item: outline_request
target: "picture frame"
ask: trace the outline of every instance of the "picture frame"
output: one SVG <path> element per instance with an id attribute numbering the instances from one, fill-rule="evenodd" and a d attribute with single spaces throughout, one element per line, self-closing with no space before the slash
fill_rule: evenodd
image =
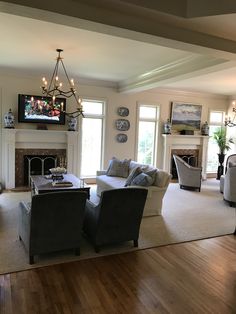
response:
<path id="1" fill-rule="evenodd" d="M 172 130 L 180 131 L 185 130 L 200 130 L 201 126 L 202 105 L 189 103 L 177 102 L 172 102 L 171 105 L 171 120 Z"/>

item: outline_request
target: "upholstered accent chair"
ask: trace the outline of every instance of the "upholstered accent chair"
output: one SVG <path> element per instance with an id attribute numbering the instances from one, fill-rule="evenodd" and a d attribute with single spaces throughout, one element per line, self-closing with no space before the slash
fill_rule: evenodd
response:
<path id="1" fill-rule="evenodd" d="M 230 166 L 234 163 L 236 163 L 236 154 L 232 154 L 228 156 L 226 160 L 225 167 L 225 174 L 227 173 L 227 169 L 228 169 L 230 164 Z M 224 185 L 225 175 L 222 175 L 220 178 L 220 192 L 223 193 L 224 191 Z"/>
<path id="2" fill-rule="evenodd" d="M 148 190 L 144 188 L 122 188 L 118 189 L 113 189 L 102 192 L 99 204 L 97 206 L 87 199 L 83 230 L 94 246 L 96 252 L 99 252 L 101 246 L 108 244 L 116 243 L 133 240 L 134 242 L 134 246 L 138 246 L 139 231 Z"/>
<path id="3" fill-rule="evenodd" d="M 30 265 L 34 263 L 34 256 L 55 251 L 70 249 L 75 249 L 75 254 L 80 255 L 80 245 L 81 233 L 84 217 L 87 194 L 86 192 L 74 191 L 61 191 L 41 194 L 33 196 L 31 204 L 30 203 L 20 202 L 19 229 L 19 239 L 22 240 L 28 252 Z"/>
<path id="4" fill-rule="evenodd" d="M 220 190 L 223 194 L 223 196 L 224 200 L 228 201 L 231 207 L 236 203 L 236 154 L 233 154 L 227 157 L 225 168 L 225 175 L 220 176 Z"/>
<path id="5" fill-rule="evenodd" d="M 201 189 L 201 178 L 202 168 L 196 167 L 194 167 L 185 162 L 182 158 L 176 155 L 173 155 L 173 156 L 176 166 L 180 188 L 194 189 L 198 189 L 199 193 Z"/>

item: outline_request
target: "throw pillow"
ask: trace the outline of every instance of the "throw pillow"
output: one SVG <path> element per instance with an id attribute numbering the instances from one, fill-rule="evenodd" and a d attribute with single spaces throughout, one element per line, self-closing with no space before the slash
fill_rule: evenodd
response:
<path id="1" fill-rule="evenodd" d="M 153 181 L 153 178 L 150 176 L 142 172 L 138 175 L 131 181 L 131 185 L 145 186 L 149 186 L 152 185 Z"/>
<path id="2" fill-rule="evenodd" d="M 142 171 L 146 174 L 148 175 L 152 178 L 152 182 L 151 186 L 153 184 L 156 178 L 157 169 L 151 169 L 147 171 Z"/>
<path id="3" fill-rule="evenodd" d="M 129 159 L 120 160 L 114 157 L 113 157 L 109 164 L 109 166 L 106 175 L 109 176 L 114 176 L 127 178 L 129 174 L 129 166 L 131 159 L 127 160 Z"/>
<path id="4" fill-rule="evenodd" d="M 127 186 L 131 185 L 132 180 L 138 175 L 141 173 L 142 173 L 142 171 L 140 167 L 135 167 L 137 168 L 133 168 L 128 177 L 125 183 L 125 186 Z"/>

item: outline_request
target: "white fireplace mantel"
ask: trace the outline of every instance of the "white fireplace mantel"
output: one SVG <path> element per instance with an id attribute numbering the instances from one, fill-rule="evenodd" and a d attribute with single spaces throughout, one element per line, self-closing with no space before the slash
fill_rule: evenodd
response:
<path id="1" fill-rule="evenodd" d="M 162 134 L 164 143 L 163 162 L 163 169 L 169 172 L 171 171 L 172 154 L 172 150 L 175 149 L 199 149 L 199 153 L 201 162 L 202 172 L 202 177 L 205 181 L 206 177 L 207 157 L 207 152 L 208 146 L 209 136 L 195 135 L 187 135 L 173 134 L 175 135 L 169 134 Z"/>
<path id="2" fill-rule="evenodd" d="M 79 173 L 78 164 L 78 151 L 79 147 L 78 140 L 78 132 L 63 131 L 45 130 L 19 129 L 2 129 L 2 146 L 3 152 L 2 165 L 3 183 L 7 189 L 15 188 L 15 148 L 55 149 L 66 149 L 67 155 L 67 171 L 76 175 L 80 174 Z"/>

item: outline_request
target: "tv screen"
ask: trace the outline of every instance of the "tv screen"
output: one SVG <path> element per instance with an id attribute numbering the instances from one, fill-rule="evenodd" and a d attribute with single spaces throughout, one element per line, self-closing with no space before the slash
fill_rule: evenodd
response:
<path id="1" fill-rule="evenodd" d="M 65 124 L 65 120 L 66 102 L 66 98 L 56 98 L 54 102 L 53 102 L 51 97 L 28 95 L 18 94 L 18 121 L 20 122 L 33 123 L 37 123 L 41 124 L 45 123 L 52 124 L 61 124 L 61 125 Z"/>

